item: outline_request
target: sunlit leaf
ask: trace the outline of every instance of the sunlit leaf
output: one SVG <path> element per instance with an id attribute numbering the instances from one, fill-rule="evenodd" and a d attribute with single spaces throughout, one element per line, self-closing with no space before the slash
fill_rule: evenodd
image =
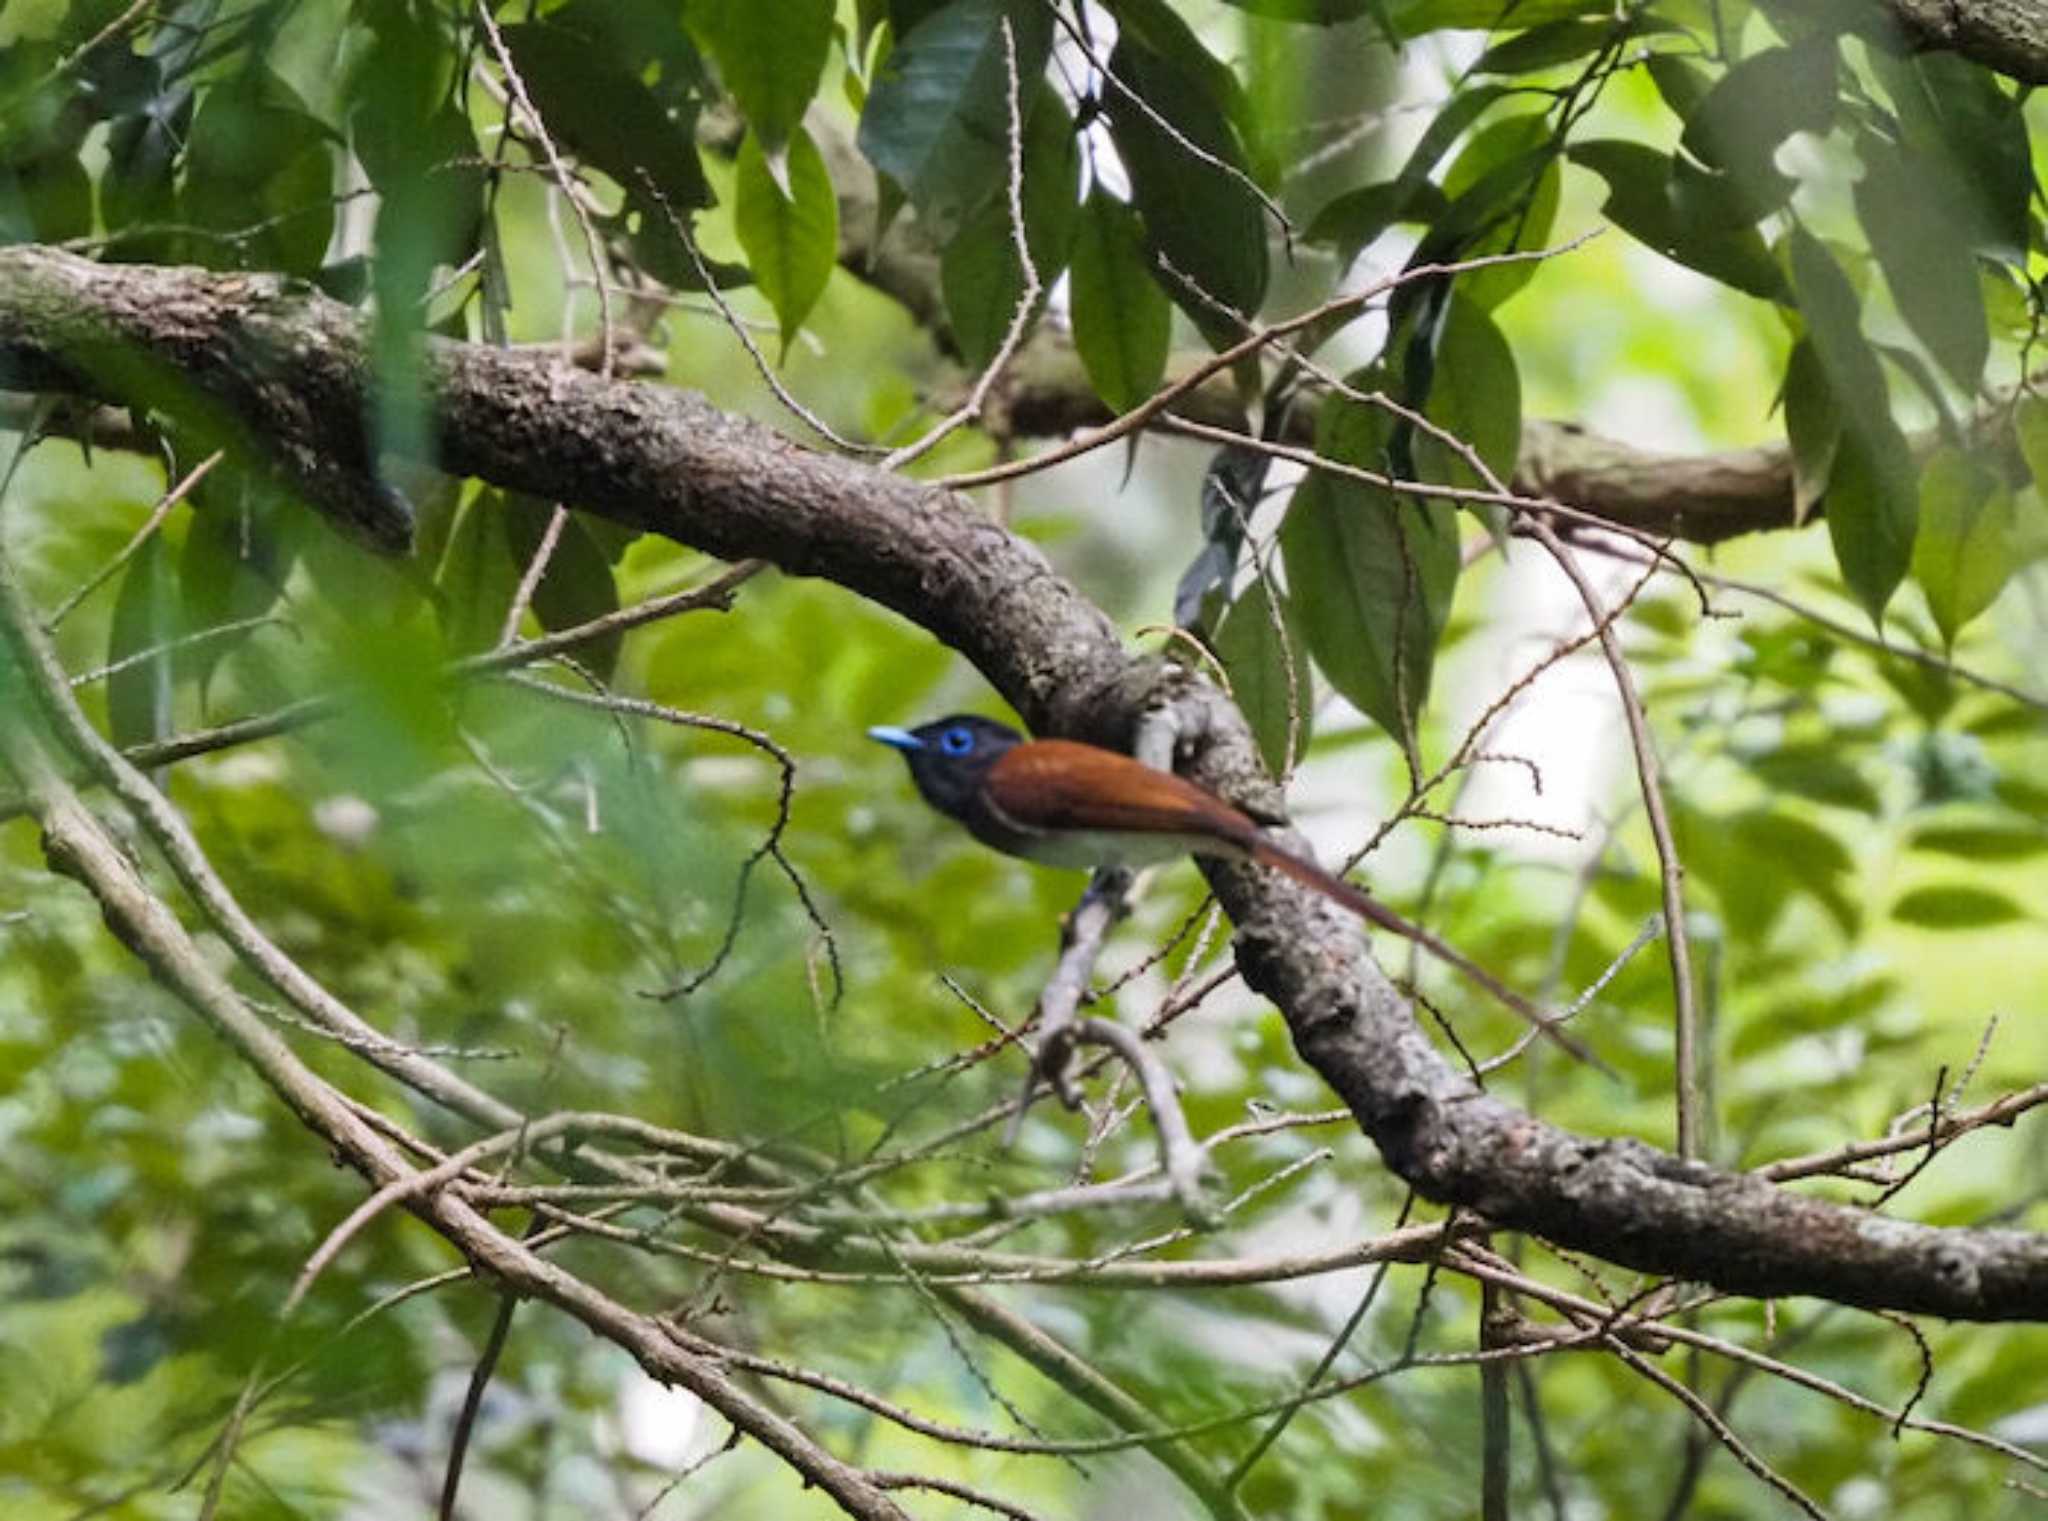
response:
<path id="1" fill-rule="evenodd" d="M 2014 512 L 2012 496 L 1987 469 L 1960 450 L 1946 446 L 1933 452 L 1922 469 L 1919 487 L 1919 523 L 1913 551 L 1913 576 L 1923 590 L 1946 644 L 1952 646 L 1959 631 L 1993 603 L 2018 564 L 2013 545 Z"/>
<path id="2" fill-rule="evenodd" d="M 1959 884 L 1919 888 L 1904 894 L 1892 905 L 1891 915 L 1897 921 L 1932 929 L 1973 929 L 2008 923 L 2027 917 L 2023 908 L 2008 895 L 1976 886 Z"/>

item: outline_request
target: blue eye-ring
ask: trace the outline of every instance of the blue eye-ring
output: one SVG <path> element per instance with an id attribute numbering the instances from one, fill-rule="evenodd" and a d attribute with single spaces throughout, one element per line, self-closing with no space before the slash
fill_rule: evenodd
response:
<path id="1" fill-rule="evenodd" d="M 972 734 L 965 726 L 954 726 L 944 731 L 940 737 L 940 748 L 945 754 L 958 756 L 965 755 L 974 748 L 974 739 Z"/>

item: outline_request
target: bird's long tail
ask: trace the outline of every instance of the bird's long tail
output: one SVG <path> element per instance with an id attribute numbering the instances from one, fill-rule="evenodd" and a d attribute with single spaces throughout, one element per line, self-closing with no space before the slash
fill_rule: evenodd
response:
<path id="1" fill-rule="evenodd" d="M 1410 940 L 1497 999 L 1576 1059 L 1613 1075 L 1612 1070 L 1582 1043 L 1564 1031 L 1557 1016 L 1549 1014 L 1436 935 L 1385 906 L 1359 888 L 1262 837 L 1255 837 L 1248 850 L 1252 862 L 1279 871 L 1376 926 Z"/>

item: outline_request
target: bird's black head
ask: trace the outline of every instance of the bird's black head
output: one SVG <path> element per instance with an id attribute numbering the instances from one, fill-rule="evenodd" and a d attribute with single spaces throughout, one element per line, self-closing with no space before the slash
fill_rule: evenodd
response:
<path id="1" fill-rule="evenodd" d="M 975 802 L 988 769 L 1006 752 L 1021 742 L 1024 736 L 999 722 L 974 715 L 953 715 L 907 730 L 882 725 L 868 730 L 869 737 L 903 752 L 918 791 L 930 805 L 951 817 L 965 819 L 976 813 Z"/>

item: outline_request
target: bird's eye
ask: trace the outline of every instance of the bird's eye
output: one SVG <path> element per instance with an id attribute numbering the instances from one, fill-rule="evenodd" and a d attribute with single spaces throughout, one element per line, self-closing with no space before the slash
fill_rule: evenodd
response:
<path id="1" fill-rule="evenodd" d="M 965 726 L 954 726 L 944 731 L 940 738 L 940 747 L 945 754 L 958 756 L 965 755 L 975 747 L 972 733 Z"/>

